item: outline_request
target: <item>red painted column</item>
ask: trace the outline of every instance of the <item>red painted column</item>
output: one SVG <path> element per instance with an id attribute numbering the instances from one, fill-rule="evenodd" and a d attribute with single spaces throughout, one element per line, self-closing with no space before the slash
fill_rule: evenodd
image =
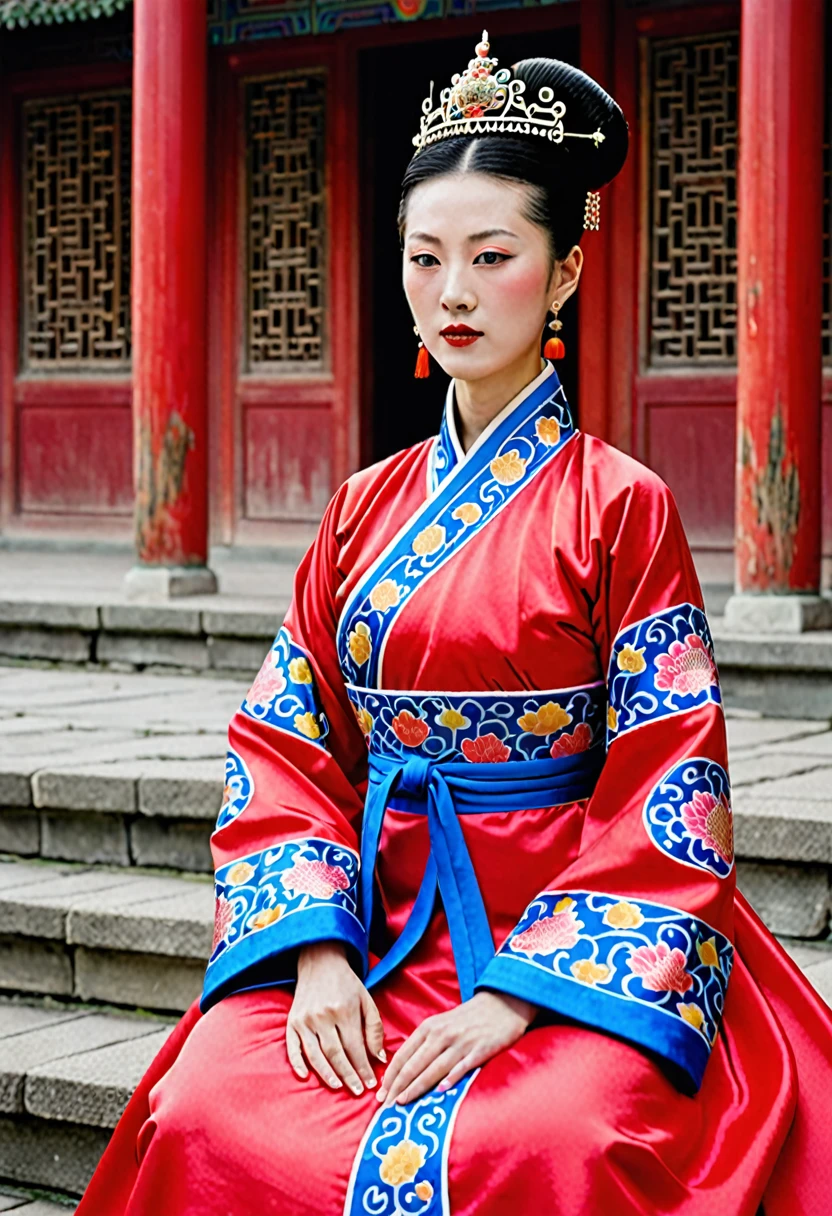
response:
<path id="1" fill-rule="evenodd" d="M 736 593 L 816 596 L 820 585 L 821 533 L 821 373 L 822 171 L 825 25 L 824 0 L 743 0 L 740 65 L 738 418 L 736 534 Z M 821 623 L 816 614 L 793 627 L 804 628 Z M 788 629 L 782 602 L 776 609 Z"/>
<path id="2" fill-rule="evenodd" d="M 137 567 L 128 575 L 128 591 L 179 594 L 216 590 L 215 580 L 206 567 L 208 553 L 206 310 L 206 160 L 207 118 L 206 95 L 207 43 L 205 0 L 134 0 L 133 173 L 133 256 L 132 305 Z"/>

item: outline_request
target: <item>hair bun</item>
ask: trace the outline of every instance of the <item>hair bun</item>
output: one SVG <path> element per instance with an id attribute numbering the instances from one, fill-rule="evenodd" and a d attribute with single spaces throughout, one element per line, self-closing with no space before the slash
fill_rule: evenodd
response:
<path id="1" fill-rule="evenodd" d="M 590 140 L 565 138 L 560 144 L 554 145 L 557 157 L 568 157 L 569 171 L 579 175 L 585 190 L 597 190 L 611 181 L 623 167 L 628 151 L 628 126 L 621 109 L 609 94 L 593 79 L 579 68 L 558 59 L 535 57 L 521 60 L 511 66 L 513 77 L 526 83 L 525 98 L 527 103 L 534 101 L 540 89 L 546 87 L 553 89 L 554 99 L 565 104 L 564 124 L 566 131 L 589 134 L 599 129 L 606 138 L 597 146 Z"/>

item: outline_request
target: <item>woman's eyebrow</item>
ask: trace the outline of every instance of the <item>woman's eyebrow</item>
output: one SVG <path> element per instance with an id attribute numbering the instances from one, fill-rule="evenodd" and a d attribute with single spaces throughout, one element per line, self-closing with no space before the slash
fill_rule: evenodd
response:
<path id="1" fill-rule="evenodd" d="M 516 238 L 517 234 L 510 230 L 502 228 L 492 228 L 481 232 L 470 234 L 466 239 L 471 243 L 489 239 L 495 236 L 502 235 Z M 438 237 L 423 231 L 414 231 L 408 234 L 408 239 L 426 241 L 441 246 L 442 242 Z"/>

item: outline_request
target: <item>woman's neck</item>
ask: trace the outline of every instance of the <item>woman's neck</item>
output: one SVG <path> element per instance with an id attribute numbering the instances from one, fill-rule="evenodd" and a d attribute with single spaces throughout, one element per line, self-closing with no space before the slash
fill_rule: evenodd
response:
<path id="1" fill-rule="evenodd" d="M 518 360 L 491 375 L 478 380 L 469 380 L 454 379 L 454 395 L 456 404 L 458 437 L 464 452 L 468 451 L 492 421 L 521 390 L 540 374 L 542 369 L 539 350 L 536 346 L 527 352 Z"/>

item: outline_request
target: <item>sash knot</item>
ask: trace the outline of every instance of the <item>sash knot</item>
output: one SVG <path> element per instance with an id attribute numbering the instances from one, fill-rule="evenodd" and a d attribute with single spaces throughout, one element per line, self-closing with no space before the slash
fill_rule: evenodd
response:
<path id="1" fill-rule="evenodd" d="M 432 763 L 430 759 L 426 757 L 416 755 L 407 759 L 400 771 L 397 782 L 397 788 L 401 793 L 417 797 L 421 797 L 426 793 L 431 773 Z"/>

